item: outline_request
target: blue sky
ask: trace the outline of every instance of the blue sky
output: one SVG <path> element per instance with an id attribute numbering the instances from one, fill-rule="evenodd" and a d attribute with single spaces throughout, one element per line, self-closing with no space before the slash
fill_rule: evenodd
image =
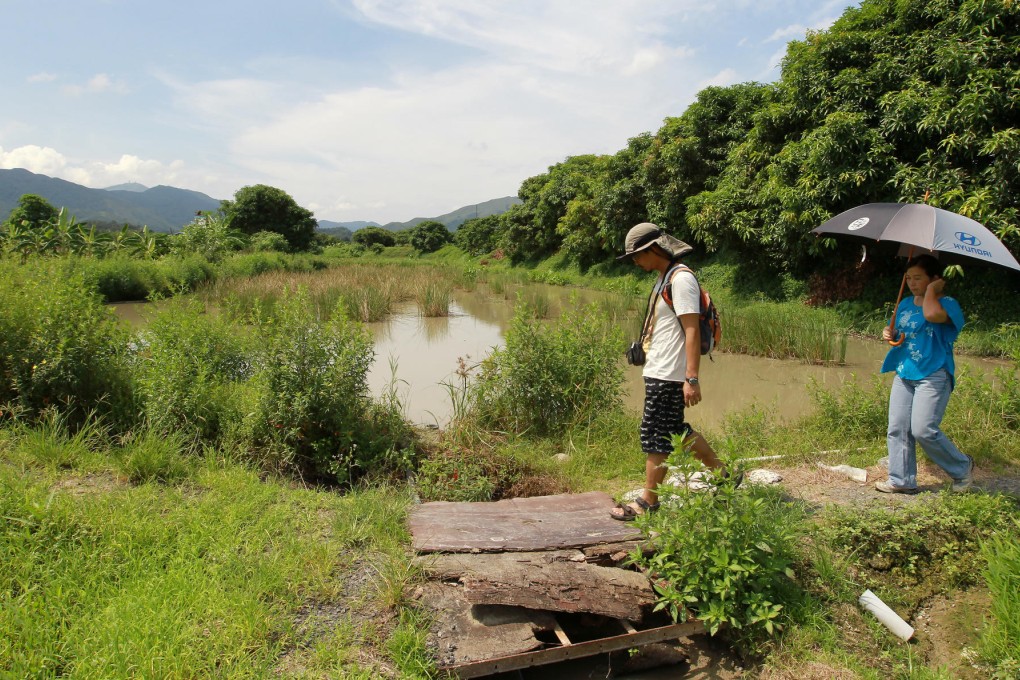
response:
<path id="1" fill-rule="evenodd" d="M 98 188 L 126 182 L 172 185 L 227 199 L 242 186 L 261 183 L 282 188 L 321 219 L 390 221 L 442 214 L 465 205 L 516 193 L 523 180 L 574 154 L 618 152 L 636 134 L 657 131 L 665 117 L 681 114 L 704 86 L 776 80 L 787 41 L 803 38 L 806 29 L 825 29 L 853 2 L 846 0 L 317 0 L 264 1 L 0 0 L 4 29 L 4 57 L 0 61 L 0 168 L 18 167 Z"/>

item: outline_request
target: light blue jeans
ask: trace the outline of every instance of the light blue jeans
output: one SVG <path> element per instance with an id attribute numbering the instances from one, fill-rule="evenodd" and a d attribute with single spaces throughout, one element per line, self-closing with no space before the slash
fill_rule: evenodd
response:
<path id="1" fill-rule="evenodd" d="M 907 380 L 895 375 L 890 396 L 887 440 L 889 457 L 889 479 L 894 486 L 912 488 L 917 486 L 916 444 L 920 444 L 927 456 L 954 480 L 962 480 L 970 470 L 971 459 L 957 448 L 939 428 L 952 391 L 952 381 L 947 371 L 941 369 L 920 380 Z"/>

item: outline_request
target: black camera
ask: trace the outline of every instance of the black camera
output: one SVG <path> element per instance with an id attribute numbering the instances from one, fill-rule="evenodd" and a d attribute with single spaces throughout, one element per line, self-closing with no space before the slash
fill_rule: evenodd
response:
<path id="1" fill-rule="evenodd" d="M 641 342 L 633 342 L 625 352 L 626 361 L 631 365 L 640 366 L 644 365 L 646 360 L 645 353 Z"/>

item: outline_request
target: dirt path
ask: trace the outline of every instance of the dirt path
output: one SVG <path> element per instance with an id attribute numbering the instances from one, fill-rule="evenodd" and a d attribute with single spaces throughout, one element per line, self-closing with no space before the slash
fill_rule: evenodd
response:
<path id="1" fill-rule="evenodd" d="M 792 468 L 769 468 L 783 476 L 782 484 L 791 498 L 803 501 L 811 506 L 819 508 L 832 504 L 843 506 L 897 507 L 903 504 L 916 503 L 925 496 L 924 492 L 937 492 L 947 487 L 950 481 L 937 467 L 925 461 L 918 460 L 918 485 L 922 493 L 915 495 L 878 493 L 873 482 L 885 479 L 887 475 L 886 467 L 877 464 L 867 469 L 867 482 L 859 483 L 842 474 L 812 466 L 805 465 Z M 974 490 L 992 493 L 1005 493 L 1020 497 L 1020 470 L 1014 470 L 1004 475 L 995 474 L 977 467 L 974 476 Z"/>

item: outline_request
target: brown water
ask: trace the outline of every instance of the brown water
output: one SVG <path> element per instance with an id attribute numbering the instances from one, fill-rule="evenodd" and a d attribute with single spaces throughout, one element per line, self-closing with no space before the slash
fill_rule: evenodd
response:
<path id="1" fill-rule="evenodd" d="M 504 346 L 503 336 L 513 316 L 513 296 L 497 296 L 480 289 L 473 292 L 457 291 L 449 317 L 421 318 L 414 303 L 402 304 L 383 322 L 367 324 L 375 343 L 376 358 L 368 377 L 370 389 L 376 397 L 393 388 L 404 405 L 406 418 L 416 423 L 444 426 L 451 416 L 452 404 L 448 388 L 443 383 L 460 384 L 456 372 L 460 358 L 470 367 L 476 365 L 496 347 Z M 807 386 L 812 379 L 833 389 L 847 380 L 870 381 L 878 372 L 887 347 L 880 341 L 849 340 L 846 366 L 810 365 L 795 361 L 716 352 L 712 361 L 702 357 L 700 376 L 704 401 L 688 412 L 691 423 L 700 428 L 718 429 L 727 417 L 756 403 L 773 411 L 779 419 L 789 422 L 807 413 L 812 404 Z M 550 300 L 550 316 L 554 318 L 568 305 L 573 294 L 580 303 L 599 299 L 598 293 L 535 285 L 517 289 L 523 292 L 544 293 Z M 643 386 L 640 369 L 628 366 L 625 372 L 626 406 L 638 414 L 642 408 Z M 135 327 L 144 327 L 151 305 L 144 303 L 114 304 L 117 315 Z M 958 357 L 958 364 L 967 365 L 986 375 L 1001 363 L 970 357 Z M 628 320 L 627 328 L 636 325 Z"/>

